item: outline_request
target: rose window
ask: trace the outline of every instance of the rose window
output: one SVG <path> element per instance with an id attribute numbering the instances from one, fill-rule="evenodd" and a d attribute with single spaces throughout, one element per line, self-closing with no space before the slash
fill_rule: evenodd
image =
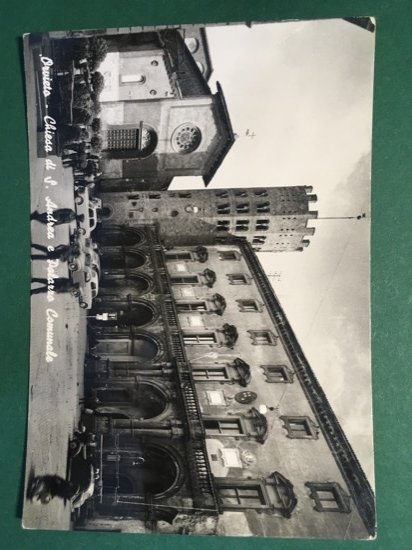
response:
<path id="1" fill-rule="evenodd" d="M 172 143 L 173 147 L 177 152 L 186 154 L 192 152 L 197 149 L 201 141 L 201 133 L 199 128 L 189 123 L 185 123 L 178 127 L 175 131 L 172 137 Z"/>

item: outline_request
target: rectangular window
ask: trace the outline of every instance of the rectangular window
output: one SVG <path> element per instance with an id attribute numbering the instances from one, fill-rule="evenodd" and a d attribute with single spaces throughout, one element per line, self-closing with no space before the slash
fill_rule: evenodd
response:
<path id="1" fill-rule="evenodd" d="M 335 482 L 308 482 L 304 484 L 310 489 L 310 496 L 315 502 L 314 509 L 320 512 L 337 512 L 350 513 L 351 509 L 350 504 L 350 498 L 339 484 Z"/>
<path id="2" fill-rule="evenodd" d="M 130 150 L 138 148 L 139 132 L 139 128 L 133 128 L 129 129 L 111 129 L 106 131 L 107 145 L 107 149 L 112 150 Z"/>
<path id="3" fill-rule="evenodd" d="M 269 333 L 263 331 L 258 333 L 256 332 L 254 335 L 254 339 L 257 344 L 267 344 L 271 343 L 271 339 Z"/>
<path id="4" fill-rule="evenodd" d="M 234 274 L 227 274 L 227 276 L 230 282 L 230 284 L 243 285 L 250 283 L 248 277 L 244 274 L 240 273 L 236 273 Z"/>
<path id="5" fill-rule="evenodd" d="M 233 251 L 219 251 L 218 253 L 219 259 L 224 261 L 228 260 L 238 260 L 239 258 L 239 256 L 237 252 Z"/>
<path id="6" fill-rule="evenodd" d="M 254 300 L 237 300 L 239 307 L 240 311 L 245 312 L 256 312 L 260 311 L 260 309 L 256 301 Z"/>
<path id="7" fill-rule="evenodd" d="M 293 383 L 293 372 L 285 365 L 263 365 L 262 368 L 266 377 L 266 382 L 273 383 Z"/>
<path id="8" fill-rule="evenodd" d="M 276 345 L 277 341 L 277 338 L 272 332 L 268 331 L 254 331 L 250 330 L 248 331 L 253 341 L 254 346 L 255 345 Z"/>
<path id="9" fill-rule="evenodd" d="M 238 214 L 245 213 L 249 213 L 250 208 L 248 203 L 240 203 L 236 205 L 236 211 Z"/>
<path id="10" fill-rule="evenodd" d="M 284 427 L 287 431 L 287 437 L 291 438 L 300 439 L 318 439 L 319 428 L 315 424 L 309 417 L 303 416 L 281 416 L 280 419 L 284 422 Z"/>
<path id="11" fill-rule="evenodd" d="M 223 190 L 216 190 L 215 192 L 215 196 L 219 198 L 228 198 L 228 192 Z"/>
<path id="12" fill-rule="evenodd" d="M 298 419 L 289 419 L 289 424 L 291 432 L 299 437 L 299 436 L 304 435 L 304 436 L 311 435 L 311 431 L 305 418 L 304 420 Z"/>
<path id="13" fill-rule="evenodd" d="M 184 275 L 180 276 L 171 276 L 170 279 L 172 284 L 198 284 L 199 282 L 198 276 L 194 275 Z"/>
<path id="14" fill-rule="evenodd" d="M 212 345 L 217 343 L 216 334 L 213 332 L 191 333 L 187 332 L 183 334 L 183 340 L 186 345 Z"/>
<path id="15" fill-rule="evenodd" d="M 231 381 L 229 376 L 227 366 L 196 366 L 198 365 L 192 367 L 192 372 L 194 380 L 197 382 L 218 381 L 223 382 L 227 381 Z"/>
<path id="16" fill-rule="evenodd" d="M 217 207 L 217 213 L 220 214 L 229 214 L 230 212 L 230 205 L 229 203 L 225 203 L 223 204 L 218 204 Z"/>
<path id="17" fill-rule="evenodd" d="M 192 302 L 177 302 L 176 304 L 177 310 L 178 312 L 199 311 L 207 311 L 207 307 L 206 302 L 202 301 L 196 301 Z"/>
<path id="18" fill-rule="evenodd" d="M 230 221 L 228 220 L 218 220 L 217 223 L 217 230 L 220 231 L 228 231 L 230 226 Z"/>
<path id="19" fill-rule="evenodd" d="M 258 219 L 256 222 L 256 231 L 267 231 L 269 228 L 269 220 L 267 219 Z"/>
<path id="20" fill-rule="evenodd" d="M 248 194 L 246 190 L 235 190 L 234 193 L 236 197 L 241 197 L 245 198 L 249 195 Z"/>
<path id="21" fill-rule="evenodd" d="M 256 485 L 234 486 L 236 485 L 218 486 L 218 492 L 220 501 L 223 507 L 229 509 L 234 509 L 241 508 L 245 509 L 254 508 L 261 508 L 266 506 L 266 499 L 261 485 L 255 484 Z"/>
<path id="22" fill-rule="evenodd" d="M 236 223 L 235 230 L 238 231 L 248 231 L 249 229 L 249 220 L 237 220 Z"/>
<path id="23" fill-rule="evenodd" d="M 253 244 L 264 244 L 266 239 L 266 236 L 257 236 L 253 237 Z"/>
<path id="24" fill-rule="evenodd" d="M 269 202 L 264 202 L 266 203 L 258 203 L 256 209 L 257 213 L 269 213 L 270 211 L 270 206 Z"/>
<path id="25" fill-rule="evenodd" d="M 166 252 L 165 255 L 167 260 L 192 260 L 192 254 L 189 252 Z"/>
<path id="26" fill-rule="evenodd" d="M 204 424 L 207 435 L 225 435 L 234 436 L 239 435 L 244 433 L 241 423 L 239 418 L 234 417 L 230 418 L 229 417 L 223 418 L 209 418 L 204 418 Z"/>

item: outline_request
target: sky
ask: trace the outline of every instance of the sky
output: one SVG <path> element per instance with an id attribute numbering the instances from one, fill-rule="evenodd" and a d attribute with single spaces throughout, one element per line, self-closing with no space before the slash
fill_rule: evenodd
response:
<path id="1" fill-rule="evenodd" d="M 370 481 L 374 485 L 371 408 L 370 293 L 369 245 L 370 241 L 370 178 L 372 114 L 374 34 L 342 20 L 272 23 L 268 24 L 208 27 L 207 33 L 214 72 L 208 82 L 214 92 L 216 80 L 222 85 L 233 128 L 238 137 L 208 188 L 310 185 L 319 200 L 310 207 L 319 212 L 319 218 L 308 223 L 317 229 L 309 247 L 302 253 L 260 253 L 259 257 L 298 339 Z M 174 178 L 171 189 L 204 188 L 201 177 Z M 356 216 L 362 213 L 366 215 L 362 220 L 323 219 L 330 217 Z"/>

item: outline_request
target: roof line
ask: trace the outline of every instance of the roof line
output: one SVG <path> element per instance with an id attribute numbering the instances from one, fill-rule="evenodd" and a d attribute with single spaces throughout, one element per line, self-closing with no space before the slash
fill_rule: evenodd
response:
<path id="1" fill-rule="evenodd" d="M 207 173 L 203 177 L 204 182 L 206 186 L 208 185 L 223 161 L 227 153 L 235 141 L 235 136 L 231 122 L 229 113 L 221 84 L 217 81 L 216 83 L 217 91 L 214 95 L 218 101 L 218 105 L 222 112 L 226 126 L 228 130 L 229 135 L 224 146 L 222 147 L 220 151 L 216 156 Z"/>

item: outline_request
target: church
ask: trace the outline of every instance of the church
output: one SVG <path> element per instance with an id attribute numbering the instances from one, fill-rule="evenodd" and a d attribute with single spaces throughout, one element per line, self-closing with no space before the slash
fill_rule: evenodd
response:
<path id="1" fill-rule="evenodd" d="M 167 189 L 174 176 L 201 176 L 206 186 L 210 182 L 235 140 L 222 88 L 218 82 L 213 93 L 207 81 L 212 69 L 207 52 L 207 40 L 204 32 L 193 33 L 184 39 L 181 32 L 175 28 L 156 31 L 105 37 L 108 45 L 108 53 L 98 70 L 104 75 L 104 87 L 100 96 L 103 145 L 101 164 L 102 177 L 101 190 L 106 191 Z"/>

